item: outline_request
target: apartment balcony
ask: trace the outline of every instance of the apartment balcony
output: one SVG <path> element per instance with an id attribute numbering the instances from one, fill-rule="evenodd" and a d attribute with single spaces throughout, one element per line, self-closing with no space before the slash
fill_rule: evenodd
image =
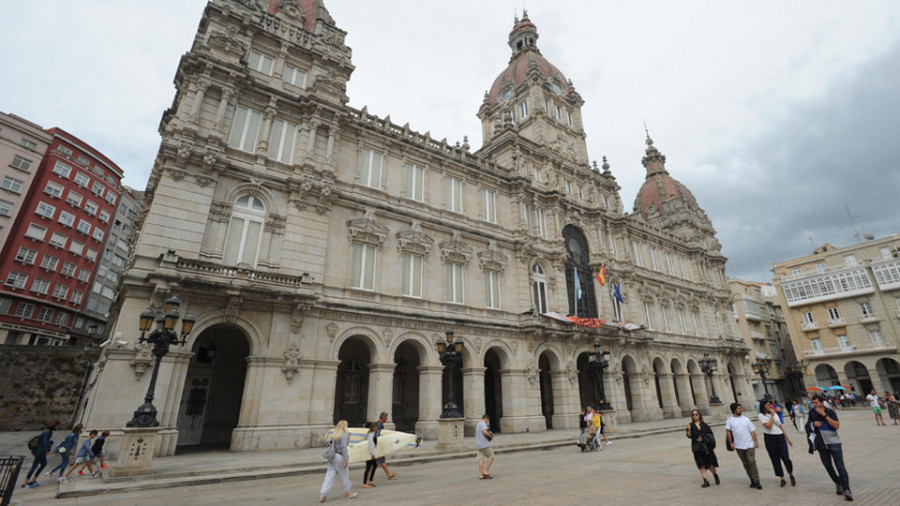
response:
<path id="1" fill-rule="evenodd" d="M 819 326 L 817 322 L 804 322 L 802 326 L 802 330 L 805 331 L 814 331 L 819 329 Z"/>
<path id="2" fill-rule="evenodd" d="M 891 345 L 883 343 L 876 344 L 875 343 L 864 345 L 852 345 L 844 347 L 834 347 L 824 348 L 820 350 L 804 350 L 803 357 L 813 357 L 817 358 L 859 354 L 892 353 L 897 352 L 898 348 L 896 345 Z"/>
<path id="3" fill-rule="evenodd" d="M 763 340 L 765 339 L 764 335 L 761 332 L 751 331 L 749 333 L 751 339 L 758 340 Z"/>
<path id="4" fill-rule="evenodd" d="M 860 315 L 859 318 L 859 322 L 862 323 L 874 323 L 879 321 L 881 319 L 876 315 L 872 314 L 869 314 L 865 315 Z"/>
<path id="5" fill-rule="evenodd" d="M 845 326 L 847 325 L 844 319 L 842 318 L 839 318 L 835 319 L 831 319 L 827 320 L 827 323 L 828 327 L 838 327 Z"/>
<path id="6" fill-rule="evenodd" d="M 744 315 L 746 320 L 757 321 L 762 321 L 762 317 L 760 314 L 756 313 L 745 312 Z"/>

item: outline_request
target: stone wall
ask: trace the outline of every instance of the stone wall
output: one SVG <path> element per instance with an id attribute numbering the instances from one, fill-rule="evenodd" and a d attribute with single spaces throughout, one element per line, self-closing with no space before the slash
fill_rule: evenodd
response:
<path id="1" fill-rule="evenodd" d="M 26 346 L 0 345 L 0 431 L 38 430 L 52 419 L 60 419 L 61 428 L 70 426 L 90 364 L 95 362 L 101 350 L 97 347 L 89 348 L 78 346 Z"/>

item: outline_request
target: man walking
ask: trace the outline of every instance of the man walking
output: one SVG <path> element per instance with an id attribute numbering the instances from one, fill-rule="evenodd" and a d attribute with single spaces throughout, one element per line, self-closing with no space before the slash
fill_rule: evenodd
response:
<path id="1" fill-rule="evenodd" d="M 750 419 L 742 415 L 742 405 L 736 402 L 730 405 L 730 409 L 733 414 L 726 422 L 726 436 L 729 443 L 733 446 L 739 457 L 747 474 L 751 481 L 750 488 L 762 489 L 759 478 L 758 470 L 755 458 L 755 449 L 758 448 L 758 443 L 755 426 Z"/>
<path id="2" fill-rule="evenodd" d="M 836 486 L 836 495 L 844 494 L 846 501 L 854 501 L 849 485 L 849 477 L 844 464 L 841 439 L 838 434 L 840 423 L 834 410 L 825 407 L 823 396 L 817 395 L 811 399 L 812 409 L 809 414 L 809 421 L 807 428 L 810 445 L 809 452 L 818 451 L 820 459 L 830 477 Z"/>
<path id="3" fill-rule="evenodd" d="M 492 447 L 491 448 L 493 436 L 489 429 L 489 414 L 484 414 L 482 418 L 477 424 L 475 434 L 478 453 L 478 463 L 480 475 L 480 479 L 494 479 L 489 471 L 494 459 L 494 453 Z"/>
<path id="4" fill-rule="evenodd" d="M 885 425 L 883 418 L 881 406 L 877 395 L 875 390 L 872 390 L 870 394 L 865 397 L 870 403 L 870 407 L 872 408 L 876 421 L 876 425 Z"/>
<path id="5" fill-rule="evenodd" d="M 398 475 L 390 472 L 386 463 L 386 458 L 382 456 L 376 460 L 376 464 L 380 465 L 386 474 L 388 480 L 391 480 Z M 388 417 L 388 412 L 381 412 L 377 424 L 378 427 L 375 436 L 376 441 L 381 434 L 381 432 Z"/>

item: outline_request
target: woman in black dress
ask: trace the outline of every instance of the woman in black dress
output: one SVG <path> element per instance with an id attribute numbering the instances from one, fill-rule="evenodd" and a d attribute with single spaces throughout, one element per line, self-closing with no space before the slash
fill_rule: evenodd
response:
<path id="1" fill-rule="evenodd" d="M 691 439 L 691 446 L 695 461 L 703 479 L 702 487 L 710 487 L 707 471 L 708 469 L 712 474 L 716 485 L 720 485 L 720 480 L 717 473 L 718 461 L 714 452 L 715 444 L 715 438 L 709 425 L 704 422 L 701 413 L 696 410 L 692 410 L 691 415 L 691 420 L 686 430 L 686 436 Z"/>

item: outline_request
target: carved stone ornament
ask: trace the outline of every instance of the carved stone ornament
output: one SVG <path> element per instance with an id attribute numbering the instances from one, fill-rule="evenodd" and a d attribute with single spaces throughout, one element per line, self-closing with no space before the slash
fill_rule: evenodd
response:
<path id="1" fill-rule="evenodd" d="M 178 147 L 176 156 L 177 162 L 177 166 L 180 168 L 184 168 L 192 153 L 194 149 L 194 143 L 190 141 L 186 140 L 181 140 Z"/>
<path id="2" fill-rule="evenodd" d="M 537 368 L 532 366 L 525 369 L 525 375 L 527 379 L 532 386 L 536 385 L 539 379 L 540 370 Z"/>
<path id="3" fill-rule="evenodd" d="M 236 322 L 237 319 L 240 313 L 240 308 L 242 301 L 242 297 L 238 295 L 234 295 L 229 297 L 227 303 L 224 316 L 226 320 L 232 323 Z"/>
<path id="4" fill-rule="evenodd" d="M 301 24 L 305 23 L 307 17 L 307 13 L 298 0 L 280 0 L 278 6 L 278 11 L 287 15 L 288 17 L 297 21 Z"/>
<path id="5" fill-rule="evenodd" d="M 331 322 L 325 326 L 326 335 L 327 335 L 330 343 L 333 343 L 336 337 L 338 329 L 338 325 L 333 322 Z"/>
<path id="6" fill-rule="evenodd" d="M 578 376 L 578 372 L 570 362 L 566 370 L 567 379 L 569 380 L 570 385 L 575 386 L 577 383 Z"/>
<path id="7" fill-rule="evenodd" d="M 400 231 L 396 234 L 398 242 L 398 250 L 402 253 L 410 253 L 424 256 L 428 255 L 434 243 L 434 239 L 424 233 L 420 222 L 413 222 L 408 230 Z"/>
<path id="8" fill-rule="evenodd" d="M 303 356 L 299 348 L 295 343 L 291 343 L 283 354 L 285 361 L 282 370 L 289 384 L 291 383 L 294 376 L 299 371 L 300 361 Z"/>
<path id="9" fill-rule="evenodd" d="M 133 368 L 137 379 L 139 380 L 148 367 L 152 366 L 154 361 L 151 351 L 152 351 L 152 346 L 147 342 L 139 342 L 135 344 L 134 348 L 136 352 L 134 358 L 129 363 Z"/>
<path id="10" fill-rule="evenodd" d="M 295 180 L 288 184 L 291 191 L 289 198 L 289 204 L 298 210 L 302 210 L 306 207 L 308 203 L 311 203 L 319 214 L 323 214 L 330 208 L 331 196 L 335 186 L 334 175 L 330 172 L 319 172 L 304 174 L 299 180 Z"/>
<path id="11" fill-rule="evenodd" d="M 308 304 L 299 303 L 295 305 L 292 315 L 291 324 L 291 331 L 295 333 L 300 331 L 302 324 L 304 320 L 304 311 L 309 309 L 310 305 Z"/>
<path id="12" fill-rule="evenodd" d="M 383 243 L 389 233 L 389 228 L 377 221 L 373 210 L 367 210 L 362 218 L 355 219 L 347 221 L 348 233 L 348 237 L 351 242 L 357 241 L 374 245 L 380 247 Z"/>
<path id="13" fill-rule="evenodd" d="M 474 350 L 476 355 L 480 355 L 483 344 L 483 342 L 480 338 L 476 338 L 473 343 L 474 345 Z"/>
<path id="14" fill-rule="evenodd" d="M 464 243 L 461 238 L 459 232 L 454 232 L 449 240 L 440 243 L 441 255 L 442 261 L 455 263 L 465 265 L 475 250 Z"/>
<path id="15" fill-rule="evenodd" d="M 229 26 L 224 32 L 219 30 L 212 30 L 210 34 L 207 42 L 210 47 L 216 47 L 228 53 L 238 56 L 244 56 L 249 50 L 249 43 L 246 38 L 238 34 L 238 29 L 234 26 Z"/>
<path id="16" fill-rule="evenodd" d="M 394 332 L 390 329 L 383 329 L 381 336 L 382 343 L 386 349 L 389 349 L 392 342 L 394 338 Z"/>
<path id="17" fill-rule="evenodd" d="M 478 252 L 479 265 L 482 270 L 489 269 L 487 270 L 503 271 L 508 261 L 508 256 L 502 253 L 497 245 L 496 241 L 490 241 L 487 249 Z"/>

